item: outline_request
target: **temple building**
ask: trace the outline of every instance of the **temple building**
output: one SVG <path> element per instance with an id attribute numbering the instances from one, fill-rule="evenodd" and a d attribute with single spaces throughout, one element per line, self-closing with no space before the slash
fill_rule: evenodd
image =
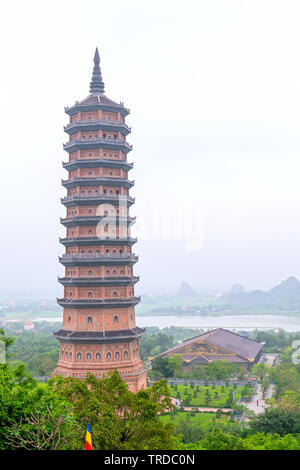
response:
<path id="1" fill-rule="evenodd" d="M 135 221 L 129 214 L 129 209 L 135 201 L 128 192 L 135 182 L 128 180 L 128 173 L 134 165 L 127 161 L 127 156 L 133 147 L 125 140 L 131 130 L 124 120 L 130 111 L 123 104 L 115 102 L 105 96 L 98 50 L 96 48 L 92 79 L 90 85 L 90 96 L 64 110 L 69 117 L 69 122 L 64 129 L 70 140 L 63 146 L 69 157 L 62 167 L 68 172 L 68 179 L 61 181 L 67 192 L 61 201 L 66 209 L 66 216 L 60 220 L 66 230 L 66 237 L 59 240 L 65 248 L 65 253 L 58 259 L 65 268 L 65 275 L 57 280 L 64 286 L 64 296 L 57 301 L 63 308 L 63 328 L 54 334 L 60 343 L 59 361 L 53 374 L 82 378 L 89 372 L 100 379 L 109 371 L 117 369 L 122 379 L 126 381 L 130 390 L 135 392 L 147 387 L 147 372 L 140 359 L 139 339 L 145 330 L 135 326 L 135 306 L 141 299 L 134 294 L 134 285 L 139 279 L 133 272 L 133 266 L 139 258 L 132 253 L 132 247 L 136 240 L 130 236 L 130 227 Z"/>
<path id="2" fill-rule="evenodd" d="M 216 360 L 223 360 L 245 366 L 247 369 L 259 361 L 262 353 L 262 345 L 248 338 L 221 328 L 218 328 L 185 341 L 155 357 L 172 357 L 176 355 L 181 355 L 183 362 L 183 371 L 184 373 L 191 369 L 193 365 L 207 365 Z"/>

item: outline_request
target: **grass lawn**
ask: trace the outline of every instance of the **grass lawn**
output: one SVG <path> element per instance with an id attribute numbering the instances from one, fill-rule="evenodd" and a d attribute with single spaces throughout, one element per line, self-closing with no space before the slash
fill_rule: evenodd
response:
<path id="1" fill-rule="evenodd" d="M 182 400 L 183 400 L 190 396 L 190 402 L 185 406 L 213 407 L 222 408 L 230 406 L 226 403 L 228 398 L 232 398 L 233 387 L 224 386 L 223 390 L 221 385 L 216 385 L 214 389 L 212 385 L 207 386 L 203 385 L 197 386 L 196 384 L 193 389 L 190 385 L 177 385 L 177 389 L 172 386 L 169 385 L 170 392 L 170 396 Z M 241 389 L 244 387 L 238 386 L 235 391 L 235 402 L 240 398 L 241 394 Z M 209 401 L 206 401 L 206 390 L 208 390 L 210 395 Z M 180 393 L 180 398 L 179 398 L 178 393 Z"/>
<path id="2" fill-rule="evenodd" d="M 177 426 L 182 420 L 185 421 L 187 420 L 190 423 L 194 425 L 200 425 L 206 427 L 213 422 L 214 418 L 216 423 L 226 423 L 228 419 L 228 415 L 223 415 L 219 418 L 216 418 L 216 413 L 199 413 L 183 412 L 179 412 L 176 414 L 171 414 L 161 415 L 160 418 L 165 424 L 169 422 L 174 424 Z"/>

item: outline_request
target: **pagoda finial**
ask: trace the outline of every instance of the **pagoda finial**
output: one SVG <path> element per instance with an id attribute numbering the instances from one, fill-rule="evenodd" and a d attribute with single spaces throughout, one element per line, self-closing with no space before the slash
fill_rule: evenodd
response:
<path id="1" fill-rule="evenodd" d="M 100 58 L 97 46 L 95 51 L 94 58 L 94 66 L 93 70 L 92 79 L 90 83 L 90 93 L 96 95 L 100 94 L 104 94 L 104 83 L 102 79 L 101 71 L 100 66 Z"/>

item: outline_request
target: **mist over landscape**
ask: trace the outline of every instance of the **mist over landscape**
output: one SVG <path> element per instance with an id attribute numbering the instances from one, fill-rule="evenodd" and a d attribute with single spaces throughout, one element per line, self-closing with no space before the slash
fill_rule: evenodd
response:
<path id="1" fill-rule="evenodd" d="M 297 59 L 300 32 L 297 19 L 298 3 L 288 1 L 282 10 L 280 2 L 263 2 L 217 1 L 212 3 L 189 1 L 189 9 L 174 1 L 171 9 L 162 2 L 142 6 L 137 0 L 119 4 L 119 15 L 115 15 L 113 4 L 105 6 L 106 17 L 114 16 L 114 28 L 120 31 L 124 28 L 123 14 L 126 18 L 126 34 L 111 36 L 110 22 L 101 22 L 101 36 L 97 17 L 89 16 L 89 33 L 73 37 L 71 46 L 64 19 L 69 13 L 69 2 L 62 2 L 59 15 L 49 6 L 34 2 L 35 20 L 28 32 L 27 26 L 31 14 L 26 5 L 10 3 L 1 17 L 2 68 L 7 71 L 0 76 L 2 102 L 1 127 L 5 138 L 2 143 L 1 219 L 2 223 L 1 263 L 2 271 L 0 293 L 2 297 L 54 297 L 62 293 L 56 278 L 62 271 L 57 258 L 63 251 L 57 239 L 64 234 L 58 218 L 64 215 L 59 198 L 65 194 L 59 180 L 67 175 L 60 165 L 65 156 L 61 146 L 66 139 L 63 130 L 66 119 L 63 108 L 87 96 L 94 48 L 99 45 L 103 77 L 108 97 L 123 101 L 132 110 L 128 120 L 133 130 L 128 140 L 135 146 L 130 159 L 135 162 L 129 178 L 135 179 L 137 245 L 134 250 L 141 257 L 134 271 L 141 276 L 136 291 L 142 294 L 175 292 L 183 279 L 196 288 L 223 293 L 236 283 L 243 285 L 247 291 L 259 289 L 267 290 L 291 276 L 299 277 L 299 202 L 300 102 L 300 67 Z M 192 208 L 198 218 L 197 247 L 191 248 L 184 235 L 179 239 L 174 236 L 169 219 L 165 222 L 170 228 L 168 238 L 152 233 L 147 226 L 160 226 L 160 211 L 171 206 L 177 208 L 177 223 Z M 72 25 L 80 29 L 82 20 L 80 3 L 75 0 L 72 4 Z M 17 37 L 9 26 L 11 20 L 19 32 Z M 88 1 L 89 11 L 98 2 Z M 156 15 L 154 6 L 159 7 L 160 15 Z M 146 230 L 145 212 L 149 214 Z M 269 26 L 266 35 L 265 18 Z"/>

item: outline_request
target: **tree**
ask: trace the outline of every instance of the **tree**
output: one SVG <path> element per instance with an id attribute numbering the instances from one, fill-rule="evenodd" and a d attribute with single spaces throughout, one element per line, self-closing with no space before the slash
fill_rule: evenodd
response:
<path id="1" fill-rule="evenodd" d="M 50 356 L 49 355 L 49 354 L 45 352 L 46 353 L 39 353 L 34 355 L 31 360 L 32 368 L 37 375 L 44 376 L 48 376 L 54 370 L 57 361 Z"/>
<path id="2" fill-rule="evenodd" d="M 180 439 L 184 444 L 187 443 L 196 442 L 204 437 L 205 433 L 204 429 L 199 425 L 193 425 L 190 420 L 185 420 L 181 419 L 175 430 L 175 433 Z"/>
<path id="3" fill-rule="evenodd" d="M 17 336 L 14 343 L 11 345 L 10 349 L 9 362 L 11 363 L 12 360 L 25 363 L 27 364 L 29 372 L 34 375 L 49 375 L 54 369 L 58 359 L 59 349 L 59 345 L 56 339 L 52 336 L 29 331 Z"/>
<path id="4" fill-rule="evenodd" d="M 243 440 L 235 436 L 227 434 L 220 430 L 216 429 L 211 432 L 206 434 L 205 438 L 201 441 L 201 445 L 203 449 L 208 450 L 245 450 L 245 446 L 243 444 Z"/>
<path id="5" fill-rule="evenodd" d="M 290 365 L 286 364 L 280 364 L 273 368 L 272 377 L 276 384 L 276 398 L 281 396 L 288 390 L 296 391 L 296 392 L 300 390 L 300 375 L 297 370 L 295 366 L 291 364 Z"/>
<path id="6" fill-rule="evenodd" d="M 249 422 L 250 427 L 254 432 L 273 433 L 280 434 L 278 435 L 282 436 L 289 434 L 295 434 L 300 433 L 300 412 L 296 411 L 278 408 L 268 408 L 263 413 L 258 415 Z"/>
<path id="7" fill-rule="evenodd" d="M 154 372 L 158 372 L 163 375 L 162 376 L 167 378 L 172 377 L 176 378 L 182 374 L 182 357 L 178 355 L 179 356 L 161 358 L 161 357 L 156 358 L 153 362 L 152 365 L 152 369 Z"/>
<path id="8" fill-rule="evenodd" d="M 207 366 L 207 374 L 209 379 L 212 380 L 223 380 L 227 379 L 233 374 L 237 367 L 233 364 L 231 364 L 224 360 L 218 360 L 211 363 Z"/>
<path id="9" fill-rule="evenodd" d="M 10 367 L 7 363 L 0 366 L 0 449 L 13 449 L 17 448 L 38 449 L 66 448 L 67 443 L 71 444 L 71 435 L 75 438 L 78 428 L 75 433 L 72 432 L 74 420 L 71 420 L 71 410 L 70 406 L 64 399 L 60 397 L 51 389 L 47 385 L 43 386 L 37 383 L 28 373 L 25 365 L 21 364 L 14 368 Z M 69 413 L 66 412 L 68 406 Z M 75 447 L 75 442 L 71 448 Z"/>
<path id="10" fill-rule="evenodd" d="M 9 357 L 8 350 L 12 345 L 15 341 L 15 338 L 10 336 L 7 336 L 5 330 L 2 328 L 0 328 L 0 343 L 3 343 L 4 345 L 6 358 L 5 356 L 4 360 L 8 358 Z"/>
<path id="11" fill-rule="evenodd" d="M 300 450 L 300 436 L 293 436 L 289 434 L 282 437 L 277 434 L 270 434 L 258 433 L 243 439 L 243 443 L 246 449 L 253 450 Z"/>
<path id="12" fill-rule="evenodd" d="M 182 357 L 179 355 L 177 355 L 170 358 L 169 359 L 169 367 L 171 371 L 172 369 L 172 374 L 174 378 L 181 376 L 182 372 L 182 368 L 183 364 Z"/>
<path id="13" fill-rule="evenodd" d="M 266 364 L 262 362 L 261 363 L 255 364 L 252 369 L 252 372 L 254 376 L 257 376 L 260 382 L 264 382 L 269 378 L 271 367 Z"/>
<path id="14" fill-rule="evenodd" d="M 10 367 L 6 362 L 5 364 L 0 364 L 0 449 L 5 449 L 9 446 L 6 441 L 6 437 L 13 422 L 18 421 L 30 410 L 39 399 L 42 393 L 35 380 L 28 374 L 26 366 L 23 364 L 18 365 L 14 368 Z M 14 340 L 12 337 L 7 337 L 3 329 L 0 330 L 1 340 L 4 342 L 6 350 L 13 344 Z"/>
<path id="15" fill-rule="evenodd" d="M 45 404 L 43 411 L 40 407 L 31 412 L 29 416 L 22 417 L 19 423 L 14 421 L 10 427 L 6 439 L 9 446 L 15 449 L 22 448 L 28 450 L 36 449 L 37 450 L 63 450 L 79 448 L 80 444 L 78 437 L 82 435 L 83 429 L 75 421 L 70 405 L 66 403 L 61 406 L 53 406 L 53 401 L 51 405 Z"/>
<path id="16" fill-rule="evenodd" d="M 171 334 L 169 335 L 160 332 L 156 334 L 147 334 L 142 336 L 140 343 L 141 356 L 142 360 L 146 360 L 149 356 L 153 357 L 163 352 L 164 351 L 169 349 L 176 344 L 176 342 Z"/>
<path id="17" fill-rule="evenodd" d="M 296 411 L 300 411 L 300 390 L 298 391 L 288 390 L 284 392 L 283 396 L 279 397 L 277 400 L 273 398 L 270 399 L 270 401 L 273 407 L 274 407 L 278 406 L 279 408 Z"/>
<path id="18" fill-rule="evenodd" d="M 66 379 L 59 377 L 51 378 L 51 383 L 57 393 L 73 404 L 75 419 L 85 427 L 90 423 L 95 449 L 124 450 L 163 449 L 171 449 L 175 447 L 174 425 L 170 423 L 164 425 L 159 418 L 159 413 L 174 409 L 168 396 L 169 390 L 165 381 L 155 383 L 152 387 L 145 390 L 141 390 L 136 393 L 130 392 L 126 383 L 122 381 L 118 373 L 114 371 L 101 380 L 96 379 L 93 375 L 89 374 L 85 380 L 79 380 L 71 378 Z"/>

